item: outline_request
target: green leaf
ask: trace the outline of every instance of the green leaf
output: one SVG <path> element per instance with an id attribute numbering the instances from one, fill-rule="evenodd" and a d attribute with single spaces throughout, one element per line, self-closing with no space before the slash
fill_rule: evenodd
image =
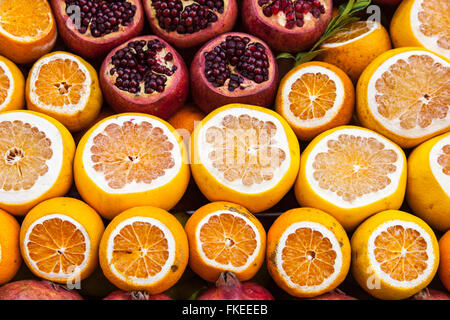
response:
<path id="1" fill-rule="evenodd" d="M 295 56 L 290 53 L 281 53 L 276 56 L 276 59 L 291 59 L 296 60 Z"/>
<path id="2" fill-rule="evenodd" d="M 312 60 L 319 54 L 325 50 L 319 49 L 321 50 L 317 50 L 304 53 L 299 57 L 299 55 L 297 55 L 298 58 L 296 64 L 295 64 L 296 66 L 301 64 Z"/>

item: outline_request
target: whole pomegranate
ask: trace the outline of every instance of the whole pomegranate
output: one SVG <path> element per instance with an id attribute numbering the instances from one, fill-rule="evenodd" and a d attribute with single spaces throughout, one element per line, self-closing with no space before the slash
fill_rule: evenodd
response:
<path id="1" fill-rule="evenodd" d="M 130 112 L 138 112 L 151 114 L 164 119 L 168 119 L 173 114 L 185 103 L 189 89 L 189 77 L 187 68 L 181 56 L 164 40 L 156 36 L 142 36 L 130 40 L 111 51 L 105 59 L 100 70 L 100 84 L 106 101 L 117 113 Z"/>
<path id="2" fill-rule="evenodd" d="M 425 288 L 411 298 L 414 300 L 450 300 L 450 294 L 440 291 L 428 288 Z"/>
<path id="3" fill-rule="evenodd" d="M 83 298 L 75 291 L 54 283 L 48 281 L 28 280 L 22 280 L 20 281 L 12 282 L 0 287 L 0 300 L 83 300 Z"/>
<path id="4" fill-rule="evenodd" d="M 175 46 L 181 48 L 187 48 L 197 46 L 222 33 L 230 31 L 236 22 L 238 10 L 236 0 L 195 0 L 191 1 L 183 0 L 143 0 L 143 3 L 147 18 L 154 33 Z"/>
<path id="5" fill-rule="evenodd" d="M 332 0 L 243 0 L 241 13 L 243 24 L 247 31 L 252 34 L 259 37 L 268 43 L 271 48 L 276 51 L 282 51 L 295 53 L 306 49 L 310 47 L 318 40 L 325 30 L 332 17 Z"/>
<path id="6" fill-rule="evenodd" d="M 119 290 L 113 292 L 103 299 L 104 300 L 173 300 L 168 296 L 164 294 L 152 295 L 151 295 L 146 292 L 140 291 L 134 291 L 128 292 Z"/>
<path id="7" fill-rule="evenodd" d="M 252 282 L 245 282 L 241 283 L 235 275 L 231 272 L 227 271 L 222 273 L 216 283 L 216 288 L 210 288 L 198 297 L 198 300 L 274 300 L 273 296 L 264 287 Z"/>
<path id="8" fill-rule="evenodd" d="M 67 46 L 74 52 L 86 58 L 96 58 L 103 57 L 114 48 L 120 44 L 132 38 L 137 36 L 142 32 L 144 24 L 144 15 L 142 5 L 140 0 L 51 0 L 51 3 L 57 24 L 59 33 Z"/>
<path id="9" fill-rule="evenodd" d="M 266 107 L 271 106 L 276 92 L 278 79 L 278 67 L 273 54 L 269 47 L 260 39 L 244 33 L 233 32 L 223 34 L 209 41 L 195 55 L 190 70 L 192 94 L 194 101 L 203 111 L 207 113 L 221 106 L 232 103 L 238 103 L 251 104 Z"/>

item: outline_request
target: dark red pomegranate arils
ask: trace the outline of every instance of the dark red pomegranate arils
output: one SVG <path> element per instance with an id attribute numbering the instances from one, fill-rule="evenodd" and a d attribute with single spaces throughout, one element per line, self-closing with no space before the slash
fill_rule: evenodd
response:
<path id="1" fill-rule="evenodd" d="M 315 18 L 319 18 L 321 14 L 325 14 L 325 7 L 317 0 L 298 0 L 294 1 L 288 0 L 259 0 L 258 4 L 262 9 L 265 16 L 268 17 L 279 14 L 280 12 L 285 15 L 286 19 L 285 27 L 292 30 L 295 26 L 302 27 L 304 23 L 304 15 L 310 13 Z"/>
<path id="2" fill-rule="evenodd" d="M 163 92 L 165 88 L 168 77 L 172 76 L 178 67 L 175 65 L 168 66 L 164 65 L 162 61 L 167 63 L 173 61 L 173 55 L 169 52 L 165 54 L 162 51 L 166 46 L 158 40 L 142 40 L 129 42 L 127 46 L 117 51 L 112 57 L 111 62 L 113 67 L 110 71 L 110 75 L 117 75 L 114 85 L 121 90 L 136 94 L 140 93 L 142 88 L 141 84 L 144 83 L 144 93 L 151 94 L 154 92 Z"/>
<path id="3" fill-rule="evenodd" d="M 78 29 L 81 34 L 85 34 L 89 30 L 91 35 L 96 38 L 115 32 L 119 31 L 120 26 L 126 26 L 133 21 L 137 9 L 135 5 L 130 3 L 125 0 L 116 0 L 112 1 L 98 0 L 66 0 L 66 12 L 70 18 L 73 13 L 73 6 L 78 6 L 80 9 L 80 22 L 81 24 Z"/>
<path id="4" fill-rule="evenodd" d="M 212 23 L 216 22 L 218 18 L 215 12 L 222 14 L 224 11 L 224 4 L 223 0 L 195 0 L 194 3 L 184 6 L 183 1 L 179 0 L 152 0 L 152 6 L 156 11 L 156 16 L 160 27 L 165 30 L 170 32 L 175 31 L 180 34 L 191 34 L 208 27 Z"/>
<path id="5" fill-rule="evenodd" d="M 225 40 L 219 45 L 215 47 L 212 51 L 204 53 L 205 57 L 205 69 L 204 73 L 208 81 L 215 87 L 219 87 L 225 85 L 228 79 L 228 90 L 232 92 L 238 88 L 242 90 L 246 89 L 240 85 L 244 82 L 244 77 L 259 84 L 269 79 L 269 62 L 265 47 L 261 44 L 256 42 L 250 43 L 249 37 L 227 36 Z"/>

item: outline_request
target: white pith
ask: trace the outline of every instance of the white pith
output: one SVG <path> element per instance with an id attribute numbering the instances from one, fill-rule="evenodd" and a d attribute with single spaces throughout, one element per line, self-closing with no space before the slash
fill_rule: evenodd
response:
<path id="1" fill-rule="evenodd" d="M 109 236 L 107 244 L 107 262 L 111 270 L 117 277 L 123 281 L 139 285 L 145 285 L 154 283 L 161 280 L 170 270 L 170 267 L 174 264 L 176 247 L 174 237 L 172 233 L 165 224 L 153 218 L 140 216 L 129 218 L 119 223 Z M 136 222 L 147 223 L 157 227 L 162 231 L 166 240 L 167 239 L 169 256 L 165 263 L 162 267 L 160 272 L 153 276 L 150 276 L 146 278 L 129 277 L 125 276 L 117 270 L 113 262 L 114 239 L 124 227 L 131 225 Z"/>
<path id="2" fill-rule="evenodd" d="M 378 226 L 371 234 L 368 241 L 368 255 L 371 268 L 367 272 L 373 272 L 385 282 L 395 287 L 402 288 L 412 288 L 418 286 L 430 276 L 433 271 L 435 262 L 433 247 L 431 237 L 424 229 L 414 222 L 399 220 L 389 220 Z M 425 241 L 427 245 L 426 252 L 429 258 L 427 262 L 427 266 L 423 273 L 417 278 L 411 281 L 399 281 L 393 278 L 382 270 L 375 257 L 374 250 L 376 249 L 375 242 L 376 237 L 389 228 L 398 225 L 402 226 L 405 230 L 410 228 L 420 233 L 420 235 Z"/>
<path id="3" fill-rule="evenodd" d="M 86 109 L 88 100 L 91 94 L 91 90 L 92 80 L 88 69 L 74 56 L 62 53 L 57 53 L 50 56 L 43 58 L 36 63 L 30 74 L 30 91 L 29 96 L 33 104 L 50 111 L 71 115 Z M 55 106 L 46 104 L 40 100 L 38 95 L 36 93 L 36 89 L 35 84 L 38 79 L 42 66 L 56 60 L 65 60 L 68 59 L 75 63 L 86 78 L 83 84 L 83 89 L 80 93 L 81 98 L 77 104 L 72 104 L 61 106 Z"/>
<path id="4" fill-rule="evenodd" d="M 377 80 L 379 79 L 384 72 L 388 71 L 391 65 L 395 64 L 398 60 L 402 59 L 406 62 L 408 62 L 408 58 L 413 55 L 425 55 L 431 57 L 434 61 L 438 62 L 447 67 L 450 67 L 450 63 L 430 52 L 423 50 L 412 50 L 399 53 L 387 59 L 377 68 L 370 79 L 368 84 L 367 95 L 368 106 L 371 113 L 374 116 L 375 120 L 388 130 L 402 136 L 414 138 L 421 137 L 435 132 L 441 129 L 448 127 L 450 122 L 450 112 L 448 112 L 446 118 L 442 119 L 433 119 L 431 124 L 425 128 L 418 126 L 412 129 L 405 129 L 401 127 L 399 119 L 390 120 L 381 115 L 378 111 L 378 105 L 375 99 L 377 92 L 375 85 Z"/>
<path id="5" fill-rule="evenodd" d="M 29 202 L 38 198 L 54 186 L 61 171 L 63 162 L 63 139 L 61 134 L 57 127 L 47 120 L 34 114 L 19 111 L 17 112 L 11 112 L 0 114 L 0 122 L 7 121 L 12 122 L 18 120 L 27 123 L 45 133 L 46 137 L 51 140 L 51 148 L 53 152 L 52 158 L 46 161 L 48 168 L 48 172 L 44 175 L 38 178 L 32 188 L 25 190 L 16 191 L 12 190 L 8 191 L 3 190 L 3 186 L 1 186 L 0 193 L 0 202 L 8 204 L 17 204 Z M 0 155 L 3 159 L 4 155 Z"/>
<path id="6" fill-rule="evenodd" d="M 2 108 L 10 103 L 12 94 L 14 92 L 15 88 L 15 82 L 14 82 L 12 74 L 10 70 L 6 65 L 4 62 L 0 61 L 0 69 L 2 70 L 9 80 L 9 87 L 7 90 L 7 95 L 4 102 L 0 104 L 0 112 Z"/>
<path id="7" fill-rule="evenodd" d="M 430 37 L 425 35 L 420 31 L 420 27 L 421 23 L 419 19 L 419 13 L 423 10 L 422 7 L 424 0 L 415 0 L 411 8 L 410 15 L 410 19 L 411 27 L 414 35 L 424 47 L 432 51 L 442 55 L 450 59 L 450 50 L 439 46 L 437 42 L 439 39 L 439 34 Z M 449 12 L 445 13 L 442 14 L 449 14 Z"/>
<path id="8" fill-rule="evenodd" d="M 398 187 L 403 169 L 406 165 L 402 150 L 391 142 L 380 135 L 370 131 L 356 128 L 343 128 L 333 132 L 324 138 L 316 144 L 306 160 L 306 167 L 305 174 L 309 185 L 318 196 L 339 207 L 348 209 L 362 207 L 368 205 L 384 198 L 396 192 Z M 385 175 L 391 179 L 391 183 L 386 187 L 378 191 L 369 193 L 357 198 L 351 202 L 345 200 L 336 193 L 329 190 L 325 190 L 320 187 L 318 182 L 314 177 L 315 169 L 312 167 L 317 154 L 330 151 L 327 145 L 329 140 L 337 140 L 339 135 L 342 134 L 352 135 L 367 138 L 374 138 L 379 142 L 383 143 L 386 149 L 390 149 L 397 153 L 397 161 L 393 163 L 396 167 L 396 171 Z"/>
<path id="9" fill-rule="evenodd" d="M 331 43 L 326 43 L 322 44 L 322 47 L 326 48 L 330 48 L 343 46 L 352 42 L 354 42 L 364 37 L 365 37 L 376 30 L 381 28 L 381 24 L 375 21 L 365 21 L 367 26 L 369 26 L 369 30 L 366 32 L 356 37 L 349 40 L 343 42 Z"/>
<path id="10" fill-rule="evenodd" d="M 200 161 L 200 164 L 204 165 L 208 172 L 220 183 L 228 187 L 241 193 L 252 194 L 257 194 L 268 190 L 276 186 L 281 180 L 289 169 L 291 162 L 289 143 L 284 128 L 279 120 L 275 117 L 267 113 L 247 108 L 230 108 L 216 114 L 200 127 L 196 143 L 198 149 L 199 159 L 194 159 Z M 228 115 L 238 117 L 242 115 L 247 115 L 258 118 L 261 121 L 270 121 L 274 123 L 277 129 L 276 133 L 272 140 L 275 142 L 269 146 L 281 148 L 285 153 L 286 158 L 281 165 L 273 171 L 273 178 L 270 180 L 265 180 L 259 184 L 254 184 L 250 186 L 246 186 L 242 183 L 242 179 L 237 179 L 231 182 L 225 179 L 223 173 L 213 167 L 212 162 L 208 156 L 210 152 L 214 150 L 213 145 L 207 142 L 206 137 L 206 133 L 209 128 L 214 126 L 222 128 L 222 119 Z"/>
<path id="11" fill-rule="evenodd" d="M 316 127 L 329 122 L 330 120 L 334 118 L 339 110 L 342 106 L 344 98 L 344 86 L 340 78 L 332 71 L 326 68 L 319 66 L 308 66 L 297 71 L 292 75 L 289 78 L 286 82 L 283 88 L 283 100 L 284 102 L 283 107 L 285 115 L 289 120 L 292 123 L 298 126 L 307 128 Z M 303 120 L 293 114 L 290 108 L 289 94 L 292 89 L 292 85 L 301 77 L 306 73 L 315 73 L 313 74 L 321 73 L 327 75 L 334 83 L 336 87 L 336 97 L 333 106 L 328 110 L 322 118 L 318 118 Z"/>
<path id="12" fill-rule="evenodd" d="M 49 214 L 38 219 L 31 224 L 27 231 L 25 235 L 24 242 L 24 249 L 27 259 L 34 269 L 39 271 L 39 273 L 47 277 L 53 278 L 66 279 L 73 279 L 77 277 L 86 267 L 89 260 L 91 247 L 90 243 L 90 239 L 88 234 L 86 230 L 82 225 L 72 218 L 68 216 L 61 214 Z M 42 224 L 46 221 L 54 219 L 59 219 L 70 223 L 75 226 L 77 230 L 81 232 L 83 236 L 85 241 L 86 249 L 84 253 L 84 259 L 81 265 L 75 267 L 73 273 L 63 273 L 62 271 L 57 273 L 52 272 L 48 273 L 41 271 L 38 267 L 35 261 L 30 257 L 30 253 L 28 249 L 29 238 L 31 233 L 36 225 Z"/>
<path id="13" fill-rule="evenodd" d="M 443 154 L 442 148 L 446 145 L 450 145 L 450 134 L 444 137 L 440 140 L 431 148 L 429 156 L 429 161 L 431 170 L 433 175 L 441 187 L 444 192 L 450 197 L 450 176 L 445 174 L 442 170 L 444 169 L 438 162 L 439 156 Z"/>
<path id="14" fill-rule="evenodd" d="M 144 192 L 158 188 L 170 182 L 179 172 L 183 161 L 180 147 L 174 135 L 166 125 L 160 121 L 154 118 L 141 115 L 121 115 L 111 118 L 99 124 L 89 136 L 83 150 L 82 157 L 83 165 L 86 171 L 86 173 L 99 188 L 108 193 L 113 194 L 118 194 L 137 193 Z M 103 172 L 97 172 L 94 168 L 94 163 L 91 158 L 92 155 L 91 148 L 94 144 L 94 138 L 99 134 L 103 132 L 108 125 L 113 124 L 117 124 L 121 127 L 126 120 L 135 123 L 149 122 L 154 127 L 161 128 L 168 139 L 173 145 L 172 154 L 175 164 L 172 168 L 165 170 L 165 174 L 152 181 L 151 184 L 133 182 L 128 184 L 122 189 L 114 189 L 109 186 L 107 181 Z"/>
<path id="15" fill-rule="evenodd" d="M 197 245 L 197 251 L 200 255 L 203 261 L 209 265 L 217 268 L 221 268 L 232 271 L 238 272 L 242 271 L 246 269 L 253 263 L 257 256 L 260 250 L 261 245 L 260 236 L 261 236 L 258 230 L 254 224 L 247 218 L 243 215 L 237 213 L 230 210 L 219 210 L 209 214 L 202 219 L 196 228 L 195 234 Z M 202 243 L 200 239 L 200 232 L 202 228 L 209 220 L 213 216 L 218 216 L 224 214 L 229 214 L 233 216 L 244 220 L 248 226 L 250 226 L 256 235 L 255 239 L 257 243 L 256 247 L 253 253 L 248 258 L 246 262 L 243 266 L 236 267 L 231 264 L 224 265 L 218 263 L 214 260 L 209 259 L 205 254 L 202 248 Z"/>
<path id="16" fill-rule="evenodd" d="M 309 221 L 303 221 L 301 222 L 293 223 L 285 230 L 280 239 L 276 254 L 275 262 L 278 270 L 283 278 L 287 283 L 289 287 L 296 288 L 303 291 L 310 292 L 314 292 L 322 290 L 330 286 L 335 281 L 342 269 L 343 260 L 341 248 L 337 239 L 334 233 L 324 226 L 318 223 Z M 320 233 L 332 243 L 332 249 L 336 254 L 336 258 L 333 266 L 334 270 L 333 274 L 324 280 L 321 284 L 313 286 L 301 286 L 292 282 L 288 275 L 286 273 L 283 267 L 282 253 L 289 235 L 294 233 L 301 228 L 307 228 Z"/>

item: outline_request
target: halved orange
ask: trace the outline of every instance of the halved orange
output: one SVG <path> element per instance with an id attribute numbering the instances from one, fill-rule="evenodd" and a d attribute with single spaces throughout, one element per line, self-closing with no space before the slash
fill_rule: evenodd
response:
<path id="1" fill-rule="evenodd" d="M 269 109 L 252 105 L 238 104 L 230 104 L 215 110 L 206 116 L 194 130 L 191 140 L 191 167 L 194 179 L 203 194 L 211 201 L 228 201 L 239 204 L 247 208 L 252 212 L 261 212 L 275 205 L 289 190 L 293 184 L 298 171 L 300 149 L 297 138 L 287 122 L 277 113 Z"/>
<path id="2" fill-rule="evenodd" d="M 112 116 L 102 120 L 93 126 L 80 141 L 76 152 L 74 168 L 76 186 L 84 200 L 97 210 L 104 218 L 111 219 L 124 210 L 137 206 L 153 206 L 169 210 L 181 199 L 187 187 L 190 177 L 186 147 L 181 137 L 171 125 L 160 119 L 150 115 L 133 113 Z"/>
<path id="3" fill-rule="evenodd" d="M 300 206 L 316 207 L 332 215 L 343 225 L 346 230 L 352 230 L 367 217 L 382 210 L 400 208 L 404 198 L 406 183 L 406 158 L 402 149 L 384 137 L 370 130 L 354 126 L 342 126 L 327 131 L 316 137 L 308 146 L 302 154 L 300 171 L 295 186 L 295 194 Z"/>
<path id="4" fill-rule="evenodd" d="M 337 66 L 343 70 L 352 80 L 356 84 L 359 77 L 365 68 L 378 56 L 391 48 L 391 44 L 388 32 L 379 22 L 373 21 L 358 21 L 349 24 L 323 42 L 319 48 L 325 50 L 318 55 L 317 59 Z"/>
<path id="5" fill-rule="evenodd" d="M 351 238 L 352 256 L 352 274 L 362 288 L 376 298 L 393 300 L 404 299 L 416 294 L 430 283 L 437 271 L 439 263 L 439 249 L 437 240 L 431 228 L 421 219 L 408 213 L 396 210 L 387 210 L 374 215 L 362 223 L 356 230 Z"/>
<path id="6" fill-rule="evenodd" d="M 2 0 L 0 3 L 0 53 L 15 62 L 23 64 L 32 62 L 47 53 L 51 51 L 56 41 L 57 35 L 57 31 L 55 21 L 49 4 L 47 0 Z"/>
<path id="7" fill-rule="evenodd" d="M 380 133 L 405 148 L 413 147 L 430 138 L 448 131 L 450 127 L 450 95 L 449 91 L 450 81 L 450 61 L 424 48 L 399 48 L 385 52 L 377 58 L 365 69 L 358 82 L 357 89 L 357 110 L 358 118 L 364 126 Z"/>
<path id="8" fill-rule="evenodd" d="M 0 209 L 0 285 L 7 283 L 17 274 L 22 262 L 22 258 L 20 253 L 19 238 L 20 225 L 15 218 L 6 212 Z"/>
<path id="9" fill-rule="evenodd" d="M 17 66 L 7 58 L 0 56 L 0 111 L 5 111 L 22 109 L 25 104 L 25 82 L 23 74 Z"/>
<path id="10" fill-rule="evenodd" d="M 57 51 L 44 56 L 35 63 L 30 71 L 27 81 L 26 90 L 27 105 L 28 109 L 48 114 L 62 123 L 71 131 L 79 131 L 85 128 L 93 122 L 99 114 L 103 100 L 96 71 L 90 64 L 80 57 L 70 53 Z"/>
<path id="11" fill-rule="evenodd" d="M 137 207 L 125 211 L 112 220 L 106 229 L 100 244 L 100 265 L 106 277 L 115 285 L 125 291 L 144 290 L 152 294 L 159 294 L 173 286 L 181 277 L 188 263 L 189 253 L 188 241 L 183 228 L 176 218 L 165 210 L 153 207 Z"/>
<path id="12" fill-rule="evenodd" d="M 0 208 L 16 215 L 24 215 L 33 207 L 44 200 L 66 194 L 70 188 L 73 180 L 72 173 L 73 159 L 75 151 L 74 141 L 69 131 L 58 121 L 45 115 L 29 111 L 8 111 L 0 113 Z"/>
<path id="13" fill-rule="evenodd" d="M 98 251 L 100 240 L 104 230 L 104 225 L 99 215 L 90 207 L 82 201 L 71 198 L 54 198 L 41 203 L 31 210 L 22 223 L 20 234 L 20 243 L 22 255 L 29 269 L 37 276 L 57 283 L 71 283 L 85 279 L 94 271 L 98 263 Z"/>
<path id="14" fill-rule="evenodd" d="M 321 210 L 310 208 L 297 208 L 285 212 L 275 220 L 268 232 L 266 260 L 268 271 L 276 283 L 289 294 L 298 297 L 314 297 L 333 290 L 345 279 L 350 267 L 350 258 L 351 252 L 349 240 L 345 231 L 336 219 Z"/>
<path id="15" fill-rule="evenodd" d="M 390 32 L 393 43 L 395 47 L 423 47 L 443 56 L 450 60 L 450 42 L 449 27 L 450 23 L 449 6 L 447 0 L 405 0 L 400 3 L 391 21 Z"/>
<path id="16" fill-rule="evenodd" d="M 189 219 L 185 227 L 189 242 L 190 250 L 190 268 L 204 279 L 211 282 L 216 282 L 223 271 L 231 271 L 242 281 L 249 280 L 257 273 L 264 261 L 266 238 L 265 230 L 259 220 L 243 207 L 234 203 L 224 202 L 212 202 L 198 209 Z"/>
<path id="17" fill-rule="evenodd" d="M 277 112 L 287 121 L 298 137 L 303 140 L 310 140 L 320 133 L 337 126 L 347 124 L 351 119 L 354 107 L 355 97 L 354 87 L 350 79 L 342 70 L 335 66 L 327 63 L 314 61 L 307 63 L 301 64 L 289 71 L 281 81 L 278 91 L 275 104 Z"/>

